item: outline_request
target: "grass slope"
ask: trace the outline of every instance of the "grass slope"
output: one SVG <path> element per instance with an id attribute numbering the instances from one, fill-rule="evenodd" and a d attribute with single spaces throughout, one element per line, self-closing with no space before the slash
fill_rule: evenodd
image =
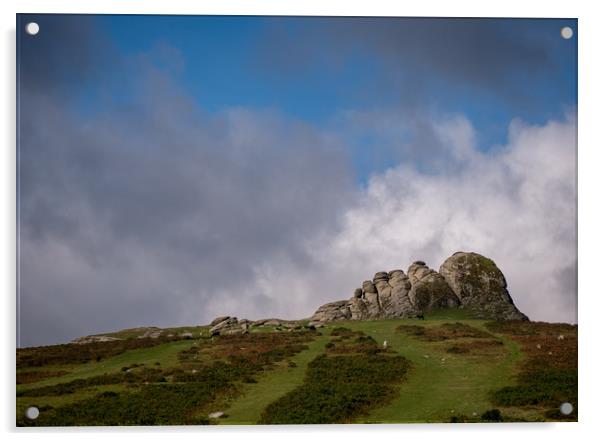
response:
<path id="1" fill-rule="evenodd" d="M 504 343 L 504 349 L 498 354 L 485 356 L 456 354 L 446 352 L 449 343 L 444 344 L 422 341 L 395 330 L 400 322 L 399 320 L 368 322 L 350 322 L 347 326 L 353 329 L 360 330 L 373 337 L 381 344 L 386 340 L 390 348 L 400 353 L 413 363 L 413 368 L 406 381 L 400 385 L 398 397 L 388 405 L 374 410 L 369 416 L 358 421 L 369 423 L 377 422 L 384 423 L 406 422 L 410 423 L 435 422 L 448 422 L 454 414 L 479 415 L 492 407 L 489 397 L 489 392 L 494 389 L 513 384 L 515 368 L 521 356 L 518 345 L 508 338 L 500 337 Z M 429 327 L 439 326 L 452 320 L 485 330 L 484 321 L 456 319 L 452 314 L 441 317 L 429 318 L 425 321 L 413 320 L 404 320 L 404 322 Z"/>
<path id="2" fill-rule="evenodd" d="M 175 366 L 178 361 L 177 356 L 179 352 L 192 346 L 194 342 L 190 340 L 183 340 L 175 342 L 168 343 L 148 348 L 130 350 L 118 355 L 104 359 L 98 362 L 92 361 L 84 364 L 49 366 L 42 369 L 49 370 L 68 371 L 69 373 L 59 377 L 51 377 L 38 382 L 19 385 L 17 387 L 17 391 L 33 388 L 61 383 L 65 383 L 77 379 L 83 379 L 104 374 L 118 372 L 123 366 L 127 366 L 135 363 L 151 366 L 158 362 L 163 367 L 168 367 Z M 28 368 L 29 371 L 34 368 Z"/>
<path id="3" fill-rule="evenodd" d="M 91 362 L 84 364 L 52 366 L 44 367 L 44 370 L 50 370 L 69 371 L 69 373 L 60 377 L 52 377 L 37 382 L 17 385 L 17 392 L 24 390 L 59 384 L 67 383 L 74 380 L 90 378 L 95 376 L 120 372 L 122 367 L 135 363 L 153 366 L 158 362 L 163 367 L 175 366 L 178 360 L 177 356 L 179 352 L 192 346 L 192 341 L 184 340 L 148 348 L 131 350 L 113 357 L 108 358 L 99 362 Z M 64 406 L 79 401 L 89 399 L 100 393 L 109 391 L 120 392 L 126 388 L 121 385 L 96 386 L 93 390 L 83 390 L 73 394 L 48 397 L 16 397 L 17 415 L 23 415 L 27 407 L 34 406 L 44 409 L 48 406 L 57 407 Z"/>
<path id="4" fill-rule="evenodd" d="M 256 424 L 264 408 L 284 395 L 303 383 L 307 366 L 311 360 L 323 352 L 325 346 L 329 339 L 329 335 L 322 335 L 308 345 L 308 349 L 291 358 L 292 365 L 286 362 L 275 366 L 274 370 L 265 372 L 257 379 L 258 383 L 245 385 L 242 396 L 231 404 L 225 411 L 229 418 L 219 420 L 221 424 Z M 216 406 L 215 411 L 225 410 Z"/>
<path id="5" fill-rule="evenodd" d="M 315 385 L 307 367 L 324 353 L 329 357 L 345 355 L 345 347 L 338 346 L 341 338 L 330 334 L 336 328 L 342 326 L 374 338 L 380 348 L 387 340 L 389 356 L 401 355 L 412 365 L 401 381 L 391 383 L 394 393 L 381 402 L 374 402 L 343 421 L 361 423 L 412 423 L 462 421 L 480 421 L 483 414 L 493 415 L 492 409 L 499 408 L 505 421 L 522 421 L 571 420 L 553 413 L 554 402 L 566 395 L 576 407 L 576 327 L 557 324 L 510 324 L 491 326 L 462 310 L 448 310 L 428 315 L 425 320 L 348 321 L 333 323 L 305 338 L 268 328 L 257 329 L 246 337 L 199 338 L 200 330 L 192 340 L 177 340 L 154 346 L 134 349 L 96 361 L 54 364 L 18 368 L 17 375 L 26 380 L 17 385 L 17 393 L 24 391 L 122 372 L 133 364 L 159 370 L 166 375 L 167 383 L 105 384 L 78 389 L 71 393 L 42 396 L 17 396 L 17 419 L 23 422 L 22 415 L 28 406 L 38 406 L 42 412 L 61 414 L 65 421 L 76 424 L 97 422 L 98 415 L 80 415 L 69 405 L 103 399 L 107 409 L 120 401 L 133 406 L 151 398 L 153 391 L 165 392 L 172 402 L 187 397 L 197 405 L 187 406 L 188 420 L 172 420 L 172 423 L 257 424 L 268 409 L 276 409 L 297 391 L 305 391 L 308 401 Z M 226 386 L 206 400 L 200 380 L 195 378 L 216 362 L 227 369 L 240 369 L 254 362 L 258 368 L 226 382 Z M 527 397 L 523 391 L 533 373 L 546 374 L 547 383 Z M 159 405 L 150 419 L 123 420 L 123 424 L 151 421 L 170 423 L 174 412 L 161 416 Z M 573 369 L 574 377 L 557 379 L 546 370 L 550 366 L 559 369 Z M 225 418 L 207 420 L 208 412 L 225 411 Z M 298 341 L 303 347 L 287 346 Z M 320 397 L 328 407 L 327 395 Z M 118 418 L 107 422 L 120 423 Z M 132 396 L 138 390 L 142 395 Z"/>
<path id="6" fill-rule="evenodd" d="M 344 327 L 339 327 L 332 330 L 331 334 L 332 340 L 327 344 L 325 353 L 320 355 L 309 363 L 303 384 L 267 406 L 261 414 L 260 424 L 321 424 L 354 422 L 359 415 L 364 415 L 371 409 L 383 405 L 397 394 L 395 385 L 404 380 L 411 363 L 403 357 L 378 345 L 376 341 L 362 332 L 354 331 Z"/>

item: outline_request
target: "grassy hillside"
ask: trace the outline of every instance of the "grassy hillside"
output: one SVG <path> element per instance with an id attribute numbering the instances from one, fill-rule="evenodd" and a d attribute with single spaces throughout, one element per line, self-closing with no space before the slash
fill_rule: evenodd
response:
<path id="1" fill-rule="evenodd" d="M 346 321 L 316 329 L 252 328 L 249 334 L 210 337 L 203 327 L 170 329 L 157 338 L 148 338 L 149 330 L 133 329 L 107 335 L 121 340 L 23 349 L 17 350 L 17 425 L 248 424 L 452 422 L 513 421 L 575 421 L 577 408 L 577 326 L 521 322 L 492 323 L 471 318 L 470 313 L 460 310 L 446 310 L 419 320 Z M 37 420 L 25 419 L 25 411 L 30 405 L 41 409 Z M 557 410 L 562 402 L 570 402 L 576 410 L 566 417 Z"/>

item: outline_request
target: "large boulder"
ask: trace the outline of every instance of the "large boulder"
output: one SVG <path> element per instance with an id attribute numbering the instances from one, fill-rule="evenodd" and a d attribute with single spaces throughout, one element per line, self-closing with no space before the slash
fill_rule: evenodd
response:
<path id="1" fill-rule="evenodd" d="M 361 320 L 368 319 L 371 317 L 367 307 L 366 303 L 363 299 L 354 297 L 348 301 L 348 306 L 350 315 L 352 320 Z"/>
<path id="2" fill-rule="evenodd" d="M 235 317 L 223 316 L 225 317 L 221 317 L 222 321 L 220 321 L 210 328 L 209 332 L 211 336 L 218 335 L 225 335 L 229 331 L 235 328 L 239 329 L 238 323 L 238 319 Z"/>
<path id="3" fill-rule="evenodd" d="M 382 308 L 384 303 L 389 303 L 390 301 L 392 287 L 389 283 L 390 275 L 386 272 L 382 271 L 375 274 L 373 281 L 375 287 L 378 294 L 378 300 L 379 310 L 383 309 Z"/>
<path id="4" fill-rule="evenodd" d="M 464 306 L 471 309 L 484 318 L 498 320 L 528 320 L 527 316 L 517 309 L 507 289 L 507 284 L 504 275 L 493 261 L 479 254 L 471 252 L 456 252 L 441 265 L 439 272 Z"/>
<path id="5" fill-rule="evenodd" d="M 377 293 L 376 287 L 375 286 L 373 282 L 369 280 L 365 281 L 364 281 L 362 285 L 362 289 L 364 293 Z"/>
<path id="6" fill-rule="evenodd" d="M 349 319 L 351 318 L 351 314 L 347 300 L 340 301 L 333 302 L 320 306 L 311 318 L 311 322 L 324 322 L 329 321 Z"/>
<path id="7" fill-rule="evenodd" d="M 459 306 L 460 301 L 456 295 L 441 275 L 427 266 L 424 262 L 420 261 L 413 263 L 408 270 L 408 277 L 411 284 L 411 288 L 408 294 L 410 301 L 419 312 L 429 312 L 436 309 L 453 308 Z"/>
<path id="8" fill-rule="evenodd" d="M 209 326 L 213 327 L 214 326 L 220 323 L 231 318 L 230 316 L 220 316 L 215 318 L 210 322 Z"/>

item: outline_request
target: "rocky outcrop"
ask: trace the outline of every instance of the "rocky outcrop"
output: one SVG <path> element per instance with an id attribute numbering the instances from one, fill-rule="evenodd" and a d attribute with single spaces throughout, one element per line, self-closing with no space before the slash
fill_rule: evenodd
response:
<path id="1" fill-rule="evenodd" d="M 349 306 L 348 301 L 344 300 L 325 304 L 319 307 L 312 317 L 312 321 L 325 322 L 323 321 L 343 320 L 351 318 L 351 314 Z"/>
<path id="2" fill-rule="evenodd" d="M 483 318 L 507 320 L 528 320 L 527 316 L 517 309 L 508 291 L 505 277 L 493 261 L 479 254 L 470 252 L 456 252 L 441 265 L 439 272 L 459 299 L 461 303 L 475 311 Z"/>
<path id="3" fill-rule="evenodd" d="M 211 336 L 218 335 L 229 335 L 233 334 L 242 333 L 243 331 L 242 327 L 240 326 L 236 317 L 224 316 L 215 319 L 210 323 L 214 325 L 210 328 L 209 332 Z"/>
<path id="4" fill-rule="evenodd" d="M 408 276 L 401 270 L 393 270 L 388 273 L 380 272 L 375 275 L 376 283 L 379 299 L 380 310 L 377 315 L 384 318 L 407 317 L 414 317 L 418 312 L 410 302 L 409 295 L 411 287 Z"/>
<path id="5" fill-rule="evenodd" d="M 408 270 L 408 277 L 411 284 L 411 288 L 408 294 L 410 301 L 416 309 L 422 312 L 429 312 L 435 309 L 450 308 L 456 307 L 460 305 L 459 299 L 441 275 L 427 266 L 424 262 L 419 261 L 413 263 Z"/>
<path id="6" fill-rule="evenodd" d="M 475 253 L 456 253 L 445 261 L 438 272 L 428 267 L 425 262 L 417 261 L 410 265 L 407 274 L 398 268 L 389 272 L 381 271 L 376 273 L 372 280 L 363 281 L 361 288 L 355 288 L 352 298 L 322 305 L 311 318 L 311 323 L 315 324 L 338 320 L 358 320 L 414 317 L 434 310 L 459 307 L 473 309 L 478 317 L 497 320 L 529 320 L 515 306 L 506 288 L 506 282 L 502 273 L 492 261 Z"/>
<path id="7" fill-rule="evenodd" d="M 117 338 L 103 335 L 92 335 L 94 336 L 90 336 L 80 337 L 75 339 L 70 342 L 72 344 L 85 344 L 101 342 L 108 342 L 113 341 L 122 340 L 121 338 Z"/>
<path id="8" fill-rule="evenodd" d="M 274 318 L 262 319 L 254 321 L 246 319 L 239 319 L 229 316 L 220 316 L 211 321 L 209 332 L 210 336 L 248 334 L 252 328 L 269 328 L 274 331 L 293 331 L 308 327 L 307 321 L 297 320 L 285 320 Z"/>
<path id="9" fill-rule="evenodd" d="M 212 327 L 217 325 L 231 318 L 230 316 L 219 316 L 212 320 L 209 325 L 210 326 Z"/>

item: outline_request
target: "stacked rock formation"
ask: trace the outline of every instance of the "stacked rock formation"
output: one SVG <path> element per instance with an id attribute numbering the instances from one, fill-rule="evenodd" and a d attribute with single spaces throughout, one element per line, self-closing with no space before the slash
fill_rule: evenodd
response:
<path id="1" fill-rule="evenodd" d="M 423 261 L 417 261 L 410 265 L 407 274 L 399 269 L 388 272 L 377 272 L 372 280 L 363 281 L 361 288 L 355 289 L 353 297 L 348 300 L 337 301 L 320 306 L 311 318 L 311 324 L 339 320 L 355 320 L 415 317 L 437 309 L 454 308 L 470 308 L 476 317 L 497 320 L 529 320 L 515 306 L 508 292 L 505 278 L 493 261 L 476 253 L 457 252 L 445 261 L 438 272 L 430 268 Z"/>

